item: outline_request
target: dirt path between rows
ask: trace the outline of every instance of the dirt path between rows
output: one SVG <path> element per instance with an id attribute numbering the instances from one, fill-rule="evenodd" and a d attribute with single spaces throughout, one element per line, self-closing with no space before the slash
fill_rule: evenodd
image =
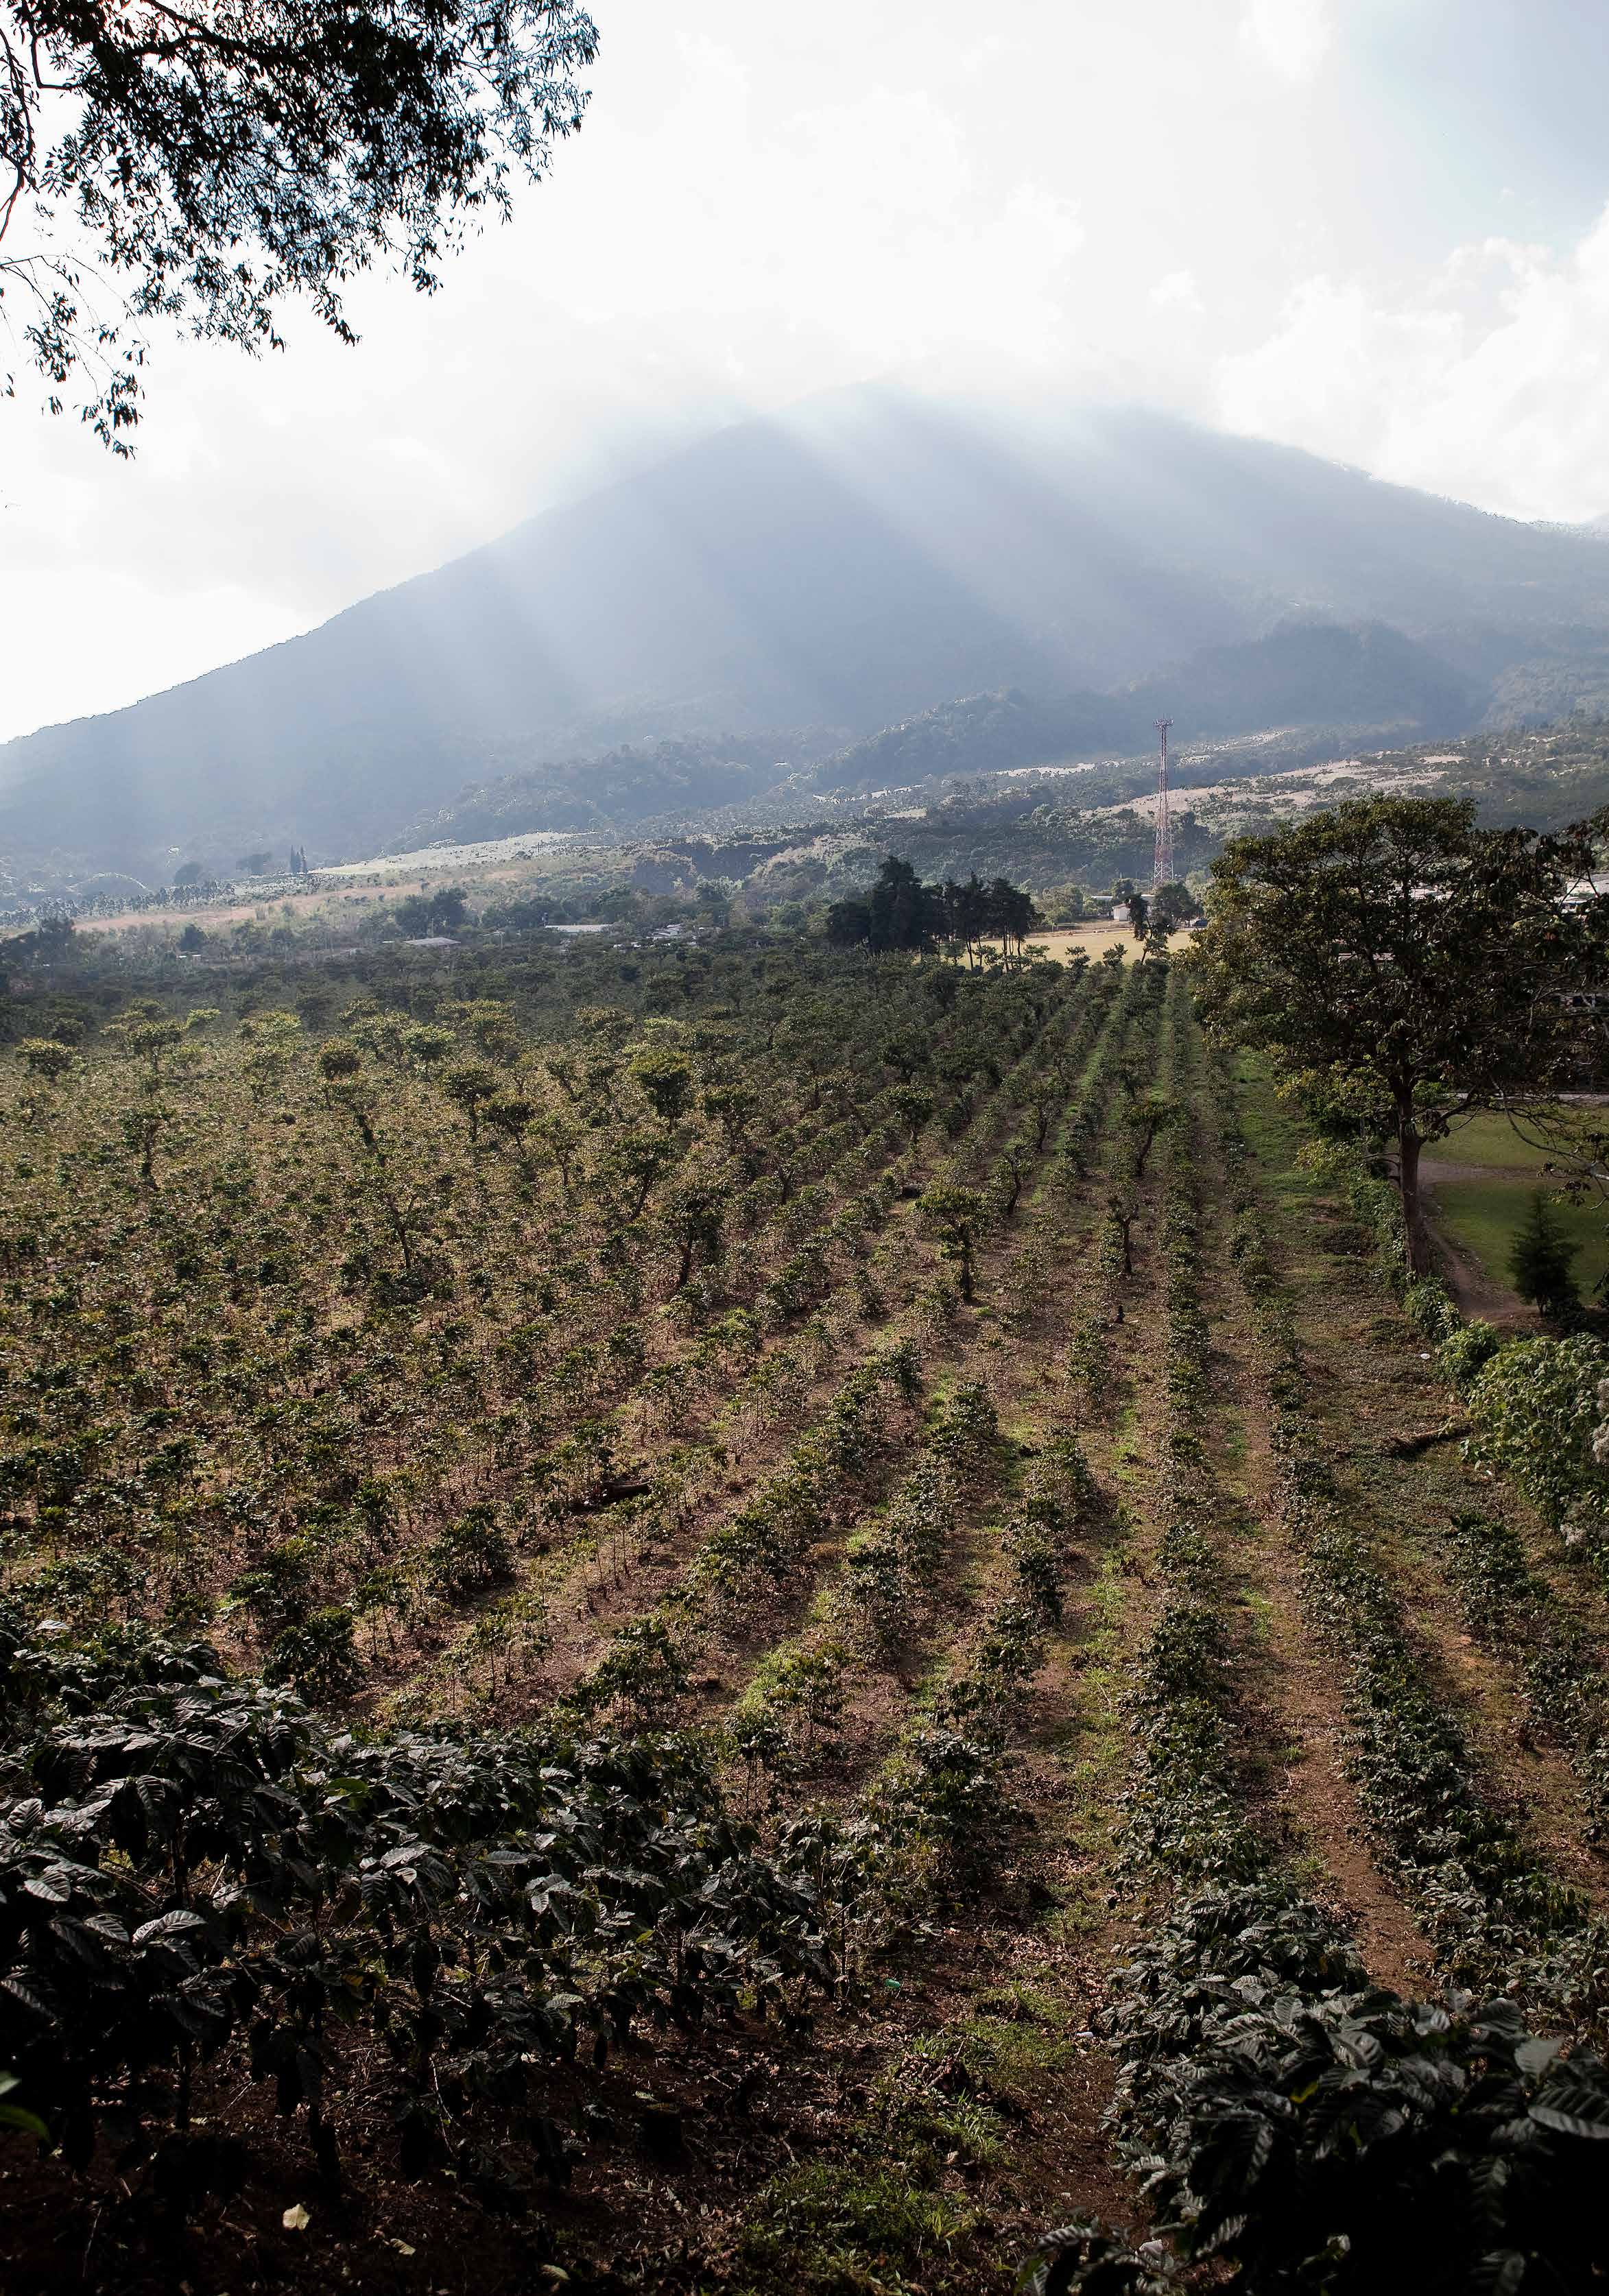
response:
<path id="1" fill-rule="evenodd" d="M 1541 1330 L 1539 1320 L 1513 1290 L 1494 1281 L 1476 1254 L 1452 1237 L 1436 1217 L 1433 1207 L 1428 1209 L 1426 1226 L 1441 1275 L 1462 1316 L 1467 1320 L 1483 1320 L 1503 1330 Z"/>
<path id="2" fill-rule="evenodd" d="M 1216 1412 L 1241 1435 L 1240 1456 L 1222 1466 L 1224 1482 L 1243 1503 L 1229 1556 L 1260 1631 L 1244 1636 L 1244 1660 L 1256 1708 L 1253 1723 L 1260 1759 L 1258 1785 L 1266 1819 L 1322 1870 L 1309 1880 L 1312 1893 L 1351 1928 L 1360 1958 L 1375 1980 L 1408 1996 L 1424 1992 L 1432 1949 L 1398 1890 L 1375 1861 L 1354 1787 L 1347 1773 L 1345 1748 L 1349 1726 L 1336 1669 L 1303 1615 L 1298 1593 L 1301 1564 L 1281 1520 L 1263 1384 L 1257 1371 L 1251 1313 L 1241 1286 L 1226 1262 L 1222 1169 L 1215 1155 L 1211 1161 L 1207 1282 L 1215 1344 Z M 1305 1289 L 1311 1271 L 1292 1270 Z"/>
<path id="3" fill-rule="evenodd" d="M 1475 1253 L 1450 1234 L 1433 1196 L 1436 1185 L 1498 1180 L 1537 1181 L 1539 1175 L 1527 1168 L 1478 1165 L 1424 1155 L 1419 1163 L 1423 1216 L 1439 1268 L 1462 1314 L 1467 1318 L 1479 1318 L 1503 1329 L 1541 1330 L 1539 1319 L 1511 1288 L 1496 1280 Z"/>
<path id="4" fill-rule="evenodd" d="M 1404 1448 L 1395 1430 L 1433 1426 L 1453 1409 L 1453 1399 L 1427 1359 L 1424 1340 L 1408 1322 L 1368 1265 L 1334 1246 L 1340 1215 L 1320 1199 L 1298 1218 L 1289 1202 L 1272 1222 L 1297 1304 L 1297 1332 L 1311 1382 L 1309 1407 L 1350 1513 L 1374 1527 L 1376 1560 L 1403 1602 L 1407 1622 L 1449 1712 L 1466 1736 L 1482 1790 L 1520 1832 L 1535 1855 L 1600 1911 L 1609 1903 L 1609 1874 L 1585 1838 L 1581 1788 L 1564 1751 L 1540 1739 L 1530 1722 L 1509 1667 L 1482 1647 L 1467 1628 L 1437 1539 L 1437 1529 L 1462 1509 L 1488 1509 L 1497 1495 L 1465 1459 L 1457 1439 Z M 1539 1327 L 1515 1301 L 1509 1325 Z M 1523 1517 L 1522 1503 L 1505 1493 L 1505 1511 Z"/>
<path id="5" fill-rule="evenodd" d="M 1449 1232 L 1434 1196 L 1434 1183 L 1493 1178 L 1494 1169 L 1427 1160 L 1421 1161 L 1421 1177 L 1426 1192 L 1422 1202 L 1425 1225 L 1442 1277 L 1465 1319 L 1482 1319 L 1503 1330 L 1542 1332 L 1541 1321 L 1512 1288 L 1496 1281 L 1479 1257 Z M 1532 1177 L 1499 1168 L 1496 1177 Z"/>

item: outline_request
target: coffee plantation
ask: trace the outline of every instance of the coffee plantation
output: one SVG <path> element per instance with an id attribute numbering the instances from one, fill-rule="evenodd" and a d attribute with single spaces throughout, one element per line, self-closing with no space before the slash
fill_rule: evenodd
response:
<path id="1" fill-rule="evenodd" d="M 383 947 L 322 963 L 30 972 L 0 1070 L 0 2252 L 18 2289 L 802 2291 L 809 2296 L 995 2290 L 1589 2290 L 1604 2284 L 1599 2169 L 1609 2141 L 1609 1718 L 1602 1338 L 1467 1324 L 1434 1277 L 1409 1280 L 1393 1193 L 1357 1139 L 1306 1131 L 1276 1066 L 1211 1032 L 1161 936 L 1058 963 L 1014 947 L 967 959 L 715 925 L 670 944 L 467 947 L 442 964 Z"/>

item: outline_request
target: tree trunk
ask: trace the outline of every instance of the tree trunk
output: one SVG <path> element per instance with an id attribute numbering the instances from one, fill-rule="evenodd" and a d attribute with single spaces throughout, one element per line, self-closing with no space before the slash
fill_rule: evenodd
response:
<path id="1" fill-rule="evenodd" d="M 1428 1260 L 1420 1206 L 1419 1162 L 1423 1142 L 1410 1117 L 1400 1116 L 1398 1128 L 1399 1182 L 1409 1272 L 1416 1279 L 1427 1271 Z"/>

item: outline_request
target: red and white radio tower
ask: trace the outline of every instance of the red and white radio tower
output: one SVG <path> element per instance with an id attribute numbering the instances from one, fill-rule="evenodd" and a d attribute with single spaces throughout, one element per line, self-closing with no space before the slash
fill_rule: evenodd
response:
<path id="1" fill-rule="evenodd" d="M 1168 766 L 1168 734 L 1172 720 L 1165 718 L 1155 722 L 1160 739 L 1158 801 L 1155 824 L 1153 891 L 1175 881 L 1175 861 L 1170 808 Z"/>

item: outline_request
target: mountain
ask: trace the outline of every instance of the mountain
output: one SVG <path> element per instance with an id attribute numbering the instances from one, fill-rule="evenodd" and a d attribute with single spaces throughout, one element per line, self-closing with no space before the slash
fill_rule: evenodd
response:
<path id="1" fill-rule="evenodd" d="M 1106 694 L 1273 632 L 1288 619 L 1388 626 L 1482 688 L 1539 657 L 1556 662 L 1609 647 L 1609 556 L 1600 537 L 1505 521 L 1289 450 L 1129 409 L 1022 418 L 874 389 L 833 395 L 778 418 L 731 428 L 429 575 L 361 603 L 314 632 L 119 712 L 43 731 L 0 748 L 0 856 L 63 873 L 111 867 L 161 877 L 184 857 L 229 865 L 246 849 L 306 843 L 316 860 L 378 846 L 402 823 L 519 758 L 570 757 L 658 740 L 824 726 L 849 742 L 968 692 Z M 1281 696 L 1280 717 L 1315 715 L 1298 693 Z"/>
<path id="2" fill-rule="evenodd" d="M 1170 716 L 1180 741 L 1288 724 L 1414 725 L 1428 734 L 1462 729 L 1484 699 L 1477 685 L 1427 646 L 1378 621 L 1348 626 L 1300 620 L 1282 627 L 1255 644 L 1207 649 L 1177 669 L 1135 686 L 1129 701 L 1149 720 Z"/>
<path id="3" fill-rule="evenodd" d="M 835 752 L 817 769 L 817 785 L 835 791 L 901 787 L 944 775 L 1003 771 L 1151 748 L 1158 718 L 1170 718 L 1176 744 L 1224 734 L 1293 725 L 1342 726 L 1399 736 L 1462 732 L 1485 699 L 1479 684 L 1385 624 L 1347 626 L 1303 620 L 1285 624 L 1261 640 L 1204 649 L 1178 667 L 1112 695 L 1083 692 L 1045 701 L 1014 691 L 968 697 L 941 705 Z"/>
<path id="4" fill-rule="evenodd" d="M 400 849 L 497 839 L 532 832 L 628 830 L 664 814 L 699 815 L 753 800 L 776 789 L 793 764 L 809 765 L 834 745 L 817 730 L 793 728 L 758 735 L 672 737 L 640 750 L 624 747 L 599 755 L 524 764 L 517 744 L 499 749 L 488 761 L 498 770 L 456 792 L 445 805 L 426 809 L 405 824 L 397 835 Z"/>

